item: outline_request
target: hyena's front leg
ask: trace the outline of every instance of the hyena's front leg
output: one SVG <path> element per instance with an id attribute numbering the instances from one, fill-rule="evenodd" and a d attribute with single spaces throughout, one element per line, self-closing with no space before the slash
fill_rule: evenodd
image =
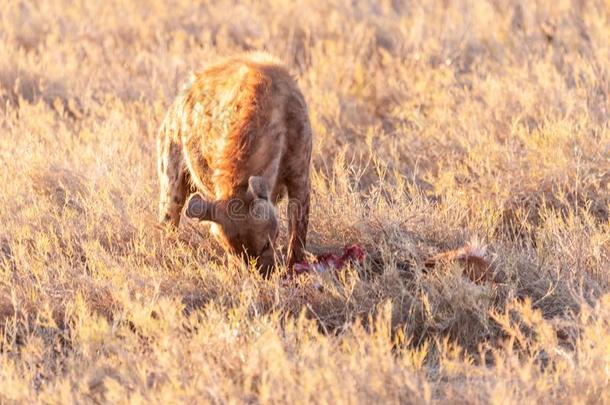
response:
<path id="1" fill-rule="evenodd" d="M 162 130 L 159 135 L 158 144 L 158 172 L 160 183 L 159 216 L 159 221 L 165 224 L 169 224 L 175 227 L 179 226 L 181 211 L 185 203 L 189 188 L 189 184 L 188 174 L 184 165 L 182 150 L 181 145 L 173 140 L 166 131 Z"/>
<path id="2" fill-rule="evenodd" d="M 288 254 L 287 260 L 289 269 L 296 263 L 301 262 L 304 257 L 308 227 L 309 210 L 310 200 L 310 186 L 308 176 L 304 176 L 297 181 L 290 182 L 288 185 L 288 207 L 289 229 Z"/>

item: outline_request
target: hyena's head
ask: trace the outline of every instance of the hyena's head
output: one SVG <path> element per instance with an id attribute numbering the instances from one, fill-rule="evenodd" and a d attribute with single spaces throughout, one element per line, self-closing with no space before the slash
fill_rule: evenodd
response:
<path id="1" fill-rule="evenodd" d="M 185 214 L 189 217 L 213 222 L 212 233 L 227 250 L 238 256 L 242 256 L 245 260 L 256 259 L 258 267 L 263 274 L 269 274 L 275 264 L 274 246 L 279 230 L 276 210 L 273 204 L 269 201 L 270 197 L 265 179 L 258 176 L 251 176 L 249 180 L 248 189 L 244 196 L 227 200 L 209 201 L 197 193 L 190 197 Z"/>

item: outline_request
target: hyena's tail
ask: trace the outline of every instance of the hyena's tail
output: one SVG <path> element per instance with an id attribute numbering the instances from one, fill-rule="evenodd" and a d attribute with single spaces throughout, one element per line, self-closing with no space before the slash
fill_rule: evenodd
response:
<path id="1" fill-rule="evenodd" d="M 431 268 L 435 267 L 437 263 L 444 263 L 457 262 L 465 265 L 465 274 L 474 282 L 478 282 L 493 279 L 493 274 L 492 263 L 487 257 L 486 253 L 487 247 L 476 238 L 474 238 L 465 245 L 457 249 L 438 254 L 427 259 L 424 263 L 426 268 Z"/>

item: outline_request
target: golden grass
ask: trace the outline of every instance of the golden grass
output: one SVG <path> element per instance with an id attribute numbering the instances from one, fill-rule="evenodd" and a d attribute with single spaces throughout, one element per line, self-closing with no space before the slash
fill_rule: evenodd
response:
<path id="1" fill-rule="evenodd" d="M 0 15 L 0 403 L 78 402 L 203 403 L 397 403 L 610 403 L 610 4 L 607 0 L 577 1 L 355 1 L 123 1 L 7 1 Z M 157 198 L 155 134 L 164 112 L 186 75 L 222 55 L 263 48 L 281 57 L 293 70 L 309 104 L 314 132 L 313 195 L 309 250 L 316 254 L 358 241 L 370 253 L 366 265 L 333 275 L 306 276 L 286 285 L 278 275 L 269 280 L 229 263 L 202 226 L 184 219 L 179 231 L 170 235 L 155 226 Z M 443 264 L 426 273 L 423 264 L 427 256 L 462 245 L 475 235 L 487 243 L 499 282 L 472 283 L 457 265 Z"/>

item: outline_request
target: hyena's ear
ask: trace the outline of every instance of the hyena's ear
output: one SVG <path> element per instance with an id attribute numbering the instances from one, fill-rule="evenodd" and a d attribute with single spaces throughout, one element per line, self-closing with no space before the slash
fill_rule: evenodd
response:
<path id="1" fill-rule="evenodd" d="M 186 216 L 190 218 L 196 218 L 202 220 L 213 221 L 217 221 L 218 215 L 218 205 L 214 202 L 208 201 L 204 199 L 201 195 L 197 194 L 193 194 L 189 199 L 186 210 Z"/>
<path id="2" fill-rule="evenodd" d="M 254 198 L 261 198 L 267 200 L 269 199 L 269 193 L 267 183 L 265 179 L 261 176 L 250 176 L 248 184 L 248 193 Z"/>

